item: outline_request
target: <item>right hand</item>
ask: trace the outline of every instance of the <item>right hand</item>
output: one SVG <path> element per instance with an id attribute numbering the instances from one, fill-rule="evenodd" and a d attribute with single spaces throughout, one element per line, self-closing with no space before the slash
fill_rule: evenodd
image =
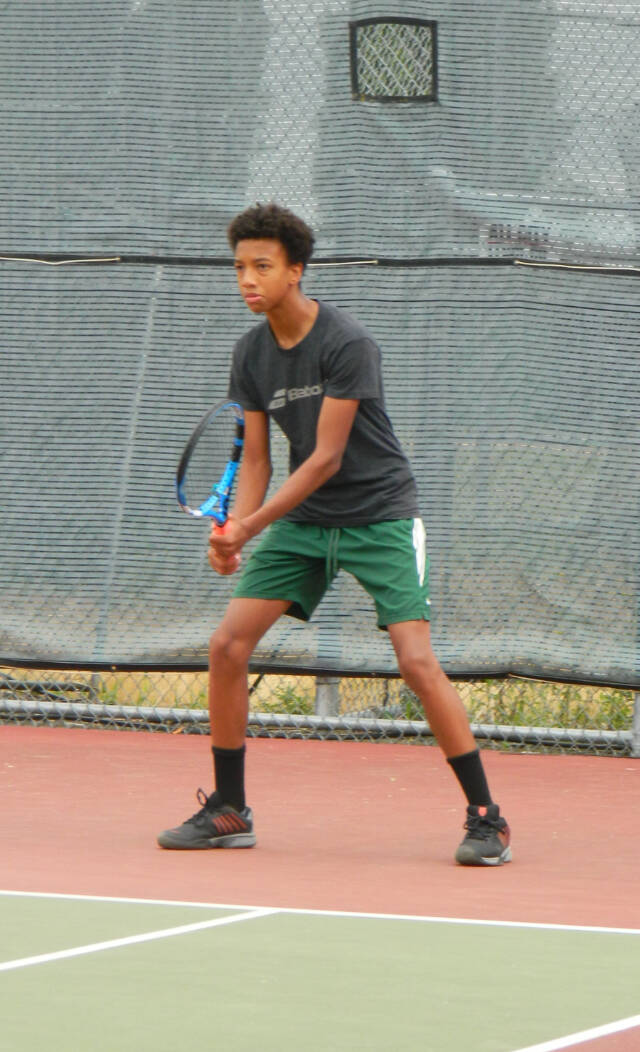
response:
<path id="1" fill-rule="evenodd" d="M 213 525 L 211 531 L 208 552 L 208 559 L 211 566 L 218 574 L 225 576 L 230 575 L 236 571 L 239 567 L 241 562 L 241 557 L 240 552 L 229 554 L 224 553 L 218 550 L 211 541 L 225 533 L 228 525 L 228 520 L 224 526 Z"/>

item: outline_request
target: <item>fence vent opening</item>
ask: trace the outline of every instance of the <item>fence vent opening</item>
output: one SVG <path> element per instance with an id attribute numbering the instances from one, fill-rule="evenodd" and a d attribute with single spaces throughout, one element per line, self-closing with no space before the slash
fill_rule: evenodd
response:
<path id="1" fill-rule="evenodd" d="M 437 98 L 437 24 L 433 21 L 404 18 L 387 19 L 377 18 L 350 22 L 352 96 L 359 101 L 402 102 L 434 102 Z"/>

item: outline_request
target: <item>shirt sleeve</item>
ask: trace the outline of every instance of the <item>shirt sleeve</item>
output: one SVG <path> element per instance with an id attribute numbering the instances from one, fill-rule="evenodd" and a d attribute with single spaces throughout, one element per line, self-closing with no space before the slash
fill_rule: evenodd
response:
<path id="1" fill-rule="evenodd" d="M 247 411 L 264 411 L 264 407 L 260 402 L 256 386 L 251 379 L 243 347 L 240 342 L 234 349 L 228 391 L 228 397 L 239 404 Z"/>
<path id="2" fill-rule="evenodd" d="M 370 399 L 381 398 L 383 394 L 382 384 L 380 351 L 374 341 L 365 337 L 361 337 L 350 341 L 331 352 L 328 356 L 326 367 L 325 394 L 331 397 L 341 399 Z"/>

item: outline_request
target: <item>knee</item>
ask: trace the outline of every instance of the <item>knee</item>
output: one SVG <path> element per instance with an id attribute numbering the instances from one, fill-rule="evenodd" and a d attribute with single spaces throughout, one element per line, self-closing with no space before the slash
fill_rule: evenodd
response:
<path id="1" fill-rule="evenodd" d="M 432 650 L 406 648 L 397 655 L 400 675 L 408 684 L 419 683 L 425 686 L 434 682 L 442 673 L 439 663 Z"/>
<path id="2" fill-rule="evenodd" d="M 209 646 L 209 660 L 211 666 L 219 666 L 223 664 L 228 666 L 239 667 L 247 663 L 251 655 L 250 649 L 243 639 L 238 637 L 222 625 L 211 635 Z"/>

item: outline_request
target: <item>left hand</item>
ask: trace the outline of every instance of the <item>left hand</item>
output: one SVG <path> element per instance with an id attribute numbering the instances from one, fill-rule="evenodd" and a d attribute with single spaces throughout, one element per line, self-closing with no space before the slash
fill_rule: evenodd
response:
<path id="1" fill-rule="evenodd" d="M 210 547 L 208 550 L 208 560 L 211 567 L 218 574 L 224 576 L 231 575 L 237 571 L 241 562 L 241 557 L 238 553 L 227 558 L 222 558 L 215 553 L 214 549 Z"/>

